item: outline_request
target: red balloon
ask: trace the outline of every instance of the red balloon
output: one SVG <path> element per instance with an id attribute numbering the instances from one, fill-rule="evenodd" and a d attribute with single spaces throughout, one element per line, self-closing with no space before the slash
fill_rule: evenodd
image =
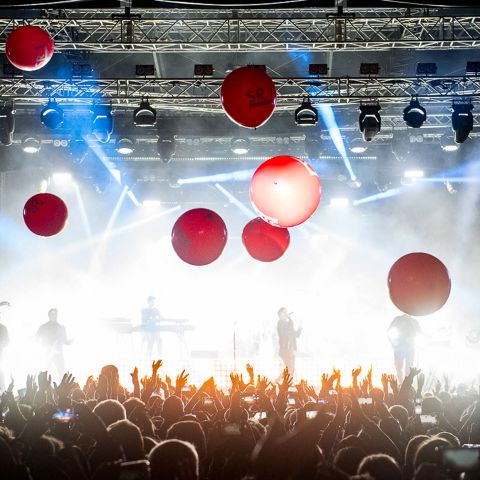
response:
<path id="1" fill-rule="evenodd" d="M 23 213 L 25 223 L 32 232 L 40 236 L 50 237 L 61 232 L 65 226 L 68 215 L 68 210 L 66 205 L 63 200 L 55 195 L 48 193 L 40 193 L 32 197 L 26 202 Z"/>
<path id="2" fill-rule="evenodd" d="M 429 315 L 440 309 L 446 302 L 449 297 L 451 289 L 451 282 L 447 268 L 440 260 L 430 254 L 422 253 L 410 253 L 397 260 L 390 269 L 388 276 L 388 286 L 391 299 L 395 306 L 405 313 L 415 316 Z"/>
<path id="3" fill-rule="evenodd" d="M 266 161 L 255 171 L 250 184 L 250 198 L 255 209 L 262 219 L 277 227 L 291 227 L 301 224 L 311 217 L 318 207 L 321 196 L 321 186 L 319 177 L 310 165 L 300 159 L 289 156 L 277 156 Z"/>
<path id="4" fill-rule="evenodd" d="M 26 25 L 15 28 L 9 35 L 6 41 L 6 47 L 5 51 L 8 59 L 14 66 L 21 70 L 28 71 L 38 70 L 46 65 L 52 57 L 54 52 L 54 42 L 49 33 L 37 26 L 30 25 Z"/>
<path id="5" fill-rule="evenodd" d="M 184 261 L 192 265 L 199 266 L 210 264 L 220 256 L 226 244 L 227 238 L 227 232 L 225 224 L 223 220 L 218 214 L 211 210 L 203 208 L 188 210 L 178 218 L 173 227 L 171 236 L 173 248 L 179 257 Z"/>
<path id="6" fill-rule="evenodd" d="M 264 124 L 272 116 L 276 103 L 276 91 L 275 86 L 272 80 L 262 69 L 251 66 L 247 66 L 233 70 L 224 80 L 221 89 L 221 102 L 224 110 L 231 120 L 240 125 L 249 128 L 256 128 Z"/>
<path id="7" fill-rule="evenodd" d="M 284 254 L 288 247 L 290 242 L 290 237 L 288 229 L 274 226 L 257 217 L 249 222 L 244 228 L 242 234 L 242 241 L 250 256 L 257 260 L 265 262 L 271 262 L 277 260 Z"/>

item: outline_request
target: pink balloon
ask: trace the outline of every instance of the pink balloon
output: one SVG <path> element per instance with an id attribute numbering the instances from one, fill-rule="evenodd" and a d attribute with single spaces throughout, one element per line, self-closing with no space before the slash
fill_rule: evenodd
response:
<path id="1" fill-rule="evenodd" d="M 250 184 L 250 198 L 255 209 L 262 219 L 275 226 L 288 228 L 301 224 L 311 217 L 318 207 L 321 197 L 321 186 L 319 177 L 310 165 L 300 159 L 289 156 L 277 156 L 266 161 L 255 171 Z"/>
<path id="2" fill-rule="evenodd" d="M 30 25 L 26 25 L 15 28 L 9 35 L 6 41 L 5 53 L 9 61 L 17 68 L 24 71 L 34 71 L 43 67 L 49 62 L 53 55 L 54 51 L 54 43 L 49 33 L 37 26 Z"/>

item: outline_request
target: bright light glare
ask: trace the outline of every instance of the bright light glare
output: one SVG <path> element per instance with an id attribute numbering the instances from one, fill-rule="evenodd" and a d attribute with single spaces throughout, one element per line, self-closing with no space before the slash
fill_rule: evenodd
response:
<path id="1" fill-rule="evenodd" d="M 55 183 L 60 184 L 66 184 L 71 182 L 72 180 L 72 174 L 67 172 L 57 172 L 52 174 L 52 179 Z"/>
<path id="2" fill-rule="evenodd" d="M 424 176 L 424 171 L 422 170 L 408 170 L 404 172 L 404 178 L 410 179 L 414 179 L 423 178 Z"/>
<path id="3" fill-rule="evenodd" d="M 159 200 L 144 200 L 142 204 L 143 207 L 150 208 L 157 207 L 161 205 L 161 201 Z"/>
<path id="4" fill-rule="evenodd" d="M 334 207 L 335 208 L 345 208 L 349 206 L 350 204 L 350 202 L 348 198 L 342 197 L 338 197 L 336 198 L 332 198 L 330 201 L 330 206 Z"/>
<path id="5" fill-rule="evenodd" d="M 442 145 L 442 149 L 446 152 L 454 152 L 458 150 L 458 145 L 454 144 L 445 144 L 447 145 Z"/>

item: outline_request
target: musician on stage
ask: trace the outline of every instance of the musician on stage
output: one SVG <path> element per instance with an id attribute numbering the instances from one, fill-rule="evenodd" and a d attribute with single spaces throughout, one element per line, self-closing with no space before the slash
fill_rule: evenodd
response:
<path id="1" fill-rule="evenodd" d="M 297 347 L 296 340 L 301 334 L 301 328 L 295 329 L 293 321 L 290 315 L 291 315 L 285 307 L 279 308 L 278 315 L 277 330 L 279 341 L 279 355 L 288 369 L 289 373 L 293 375 L 295 366 L 295 354 Z"/>
<path id="2" fill-rule="evenodd" d="M 395 317 L 388 329 L 388 336 L 394 352 L 394 359 L 398 382 L 400 385 L 414 364 L 416 349 L 416 339 L 421 333 L 421 329 L 417 320 L 409 315 L 405 314 L 400 316 Z"/>
<path id="3" fill-rule="evenodd" d="M 60 379 L 65 372 L 63 348 L 64 345 L 69 345 L 71 342 L 67 340 L 66 330 L 64 326 L 58 323 L 58 312 L 56 308 L 51 308 L 48 313 L 49 320 L 40 326 L 37 332 L 36 337 L 38 341 L 43 347 L 46 353 L 47 361 L 46 369 L 51 373 L 54 367 Z"/>
<path id="4" fill-rule="evenodd" d="M 5 390 L 5 381 L 4 362 L 5 352 L 6 348 L 10 343 L 8 330 L 6 326 L 0 323 L 0 389 L 1 391 Z M 6 306 L 10 306 L 10 303 L 6 301 L 0 301 L 0 307 Z"/>
<path id="5" fill-rule="evenodd" d="M 142 321 L 143 342 L 146 347 L 146 353 L 148 358 L 153 358 L 152 355 L 154 352 L 154 345 L 156 348 L 155 358 L 160 358 L 162 347 L 162 343 L 160 333 L 157 328 L 159 324 L 163 319 L 158 309 L 155 305 L 156 299 L 153 295 L 147 298 L 147 307 L 142 309 L 141 313 Z"/>

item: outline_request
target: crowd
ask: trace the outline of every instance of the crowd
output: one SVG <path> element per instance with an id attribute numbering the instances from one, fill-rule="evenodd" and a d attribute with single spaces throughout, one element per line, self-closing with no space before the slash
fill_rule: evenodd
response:
<path id="1" fill-rule="evenodd" d="M 148 480 L 319 480 L 370 479 L 377 480 L 475 478 L 480 475 L 479 451 L 472 444 L 480 443 L 480 398 L 477 391 L 469 391 L 457 396 L 448 383 L 437 383 L 433 392 L 424 392 L 425 376 L 413 368 L 399 386 L 394 375 L 381 375 L 381 387 L 372 385 L 372 369 L 361 379 L 361 368 L 354 369 L 348 379 L 337 370 L 322 376 L 320 390 L 302 380 L 295 386 L 287 368 L 277 384 L 256 373 L 251 365 L 247 365 L 245 375 L 232 373 L 229 390 L 218 389 L 212 376 L 199 386 L 189 385 L 187 372 L 183 371 L 173 380 L 161 373 L 162 361 L 154 361 L 150 375 L 140 378 L 136 367 L 131 375 L 132 387 L 128 388 L 120 384 L 118 370 L 113 364 L 103 367 L 97 379 L 90 376 L 82 387 L 67 373 L 59 384 L 54 383 L 46 371 L 27 378 L 26 386 L 15 391 L 13 382 L 2 395 L 0 409 L 0 478 L 7 480 Z"/>

